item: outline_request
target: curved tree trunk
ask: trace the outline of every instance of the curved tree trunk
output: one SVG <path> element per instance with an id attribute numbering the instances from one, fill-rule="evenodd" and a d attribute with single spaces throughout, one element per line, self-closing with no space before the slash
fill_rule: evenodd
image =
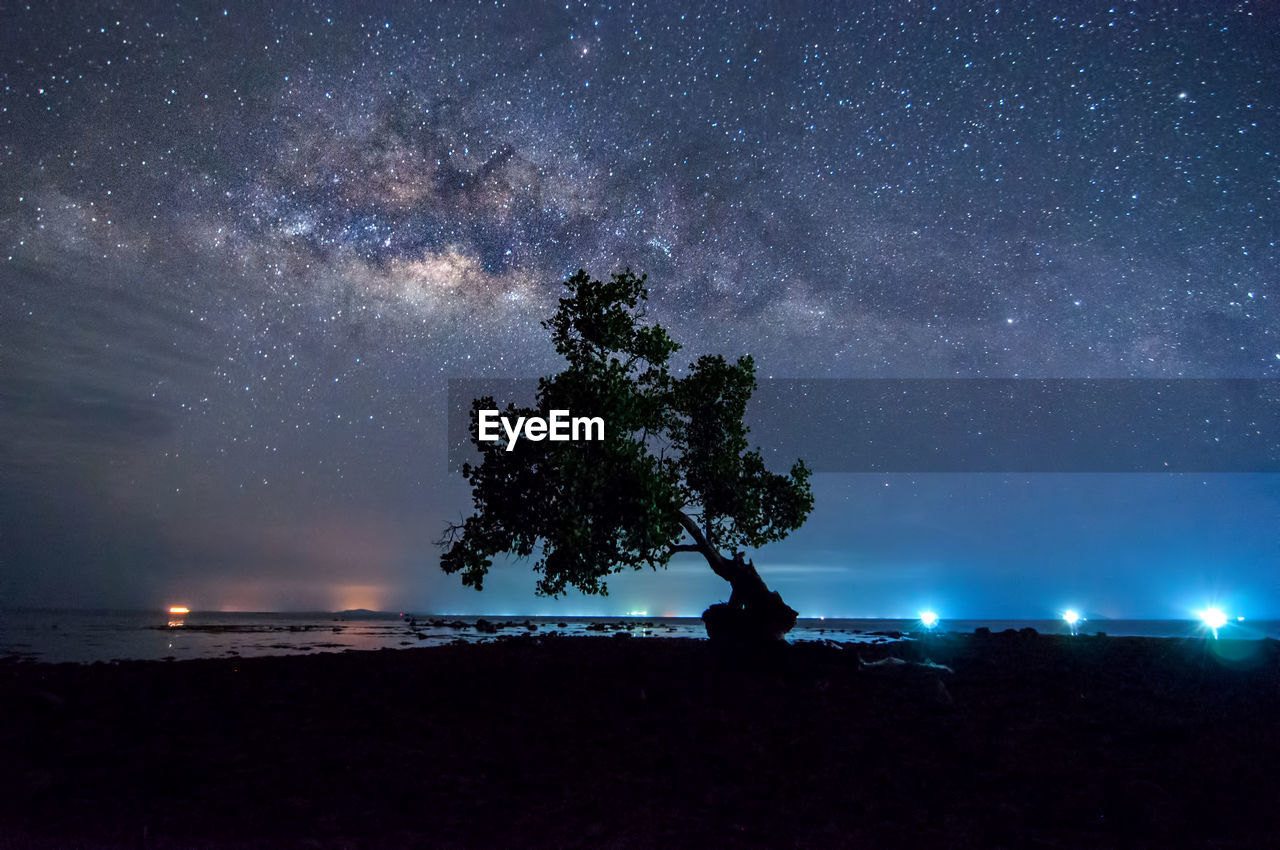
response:
<path id="1" fill-rule="evenodd" d="M 757 572 L 753 562 L 745 559 L 740 552 L 727 559 L 711 545 L 693 519 L 682 513 L 679 520 L 696 543 L 676 548 L 681 551 L 696 551 L 704 556 L 715 573 L 731 584 L 730 602 L 713 604 L 702 615 L 709 637 L 714 641 L 743 644 L 764 643 L 781 640 L 795 625 L 799 613 L 787 605 L 777 591 L 771 591 Z"/>

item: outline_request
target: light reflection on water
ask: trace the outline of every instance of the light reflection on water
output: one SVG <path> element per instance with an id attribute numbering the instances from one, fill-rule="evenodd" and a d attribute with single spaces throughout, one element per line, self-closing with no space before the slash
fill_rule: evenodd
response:
<path id="1" fill-rule="evenodd" d="M 431 646 L 462 640 L 469 642 L 554 635 L 610 636 L 622 630 L 635 637 L 705 638 L 703 624 L 699 618 L 627 618 L 581 617 L 484 618 L 493 628 L 493 632 L 476 629 L 477 617 L 383 614 L 304 614 L 193 612 L 179 616 L 161 612 L 0 611 L 0 657 L 13 655 L 44 661 L 92 662 L 119 659 L 177 659 L 282 655 Z M 801 620 L 789 637 L 793 642 L 811 640 L 858 642 L 891 640 L 925 631 L 918 620 L 825 620 Z M 1095 621 L 1085 624 L 1081 632 L 1173 638 L 1204 638 L 1204 628 L 1194 621 Z M 1070 632 L 1061 620 L 1009 621 L 977 620 L 941 621 L 933 633 L 969 633 L 982 626 L 995 632 L 1028 627 L 1047 634 Z M 1273 621 L 1230 623 L 1221 632 L 1222 638 L 1254 639 L 1280 636 L 1280 623 Z"/>

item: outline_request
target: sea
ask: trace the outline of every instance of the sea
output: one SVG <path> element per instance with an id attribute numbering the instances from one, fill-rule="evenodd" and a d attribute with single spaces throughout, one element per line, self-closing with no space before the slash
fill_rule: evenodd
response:
<path id="1" fill-rule="evenodd" d="M 700 618 L 624 617 L 534 617 L 464 616 L 399 612 L 232 613 L 195 611 L 181 615 L 154 611 L 22 610 L 0 610 L 0 659 L 80 663 L 288 655 L 412 648 L 463 642 L 529 640 L 558 635 L 610 637 L 622 633 L 640 639 L 655 637 L 706 639 Z M 872 619 L 802 619 L 788 637 L 791 642 L 869 643 L 919 639 L 930 634 L 969 633 L 984 627 L 994 632 L 1031 628 L 1042 634 L 1072 634 L 1071 628 L 1061 620 L 942 620 L 929 630 L 918 620 Z M 1215 636 L 1196 620 L 1089 620 L 1077 624 L 1076 633 L 1180 639 L 1210 639 Z M 1231 621 L 1217 633 L 1223 639 L 1280 639 L 1280 621 Z"/>

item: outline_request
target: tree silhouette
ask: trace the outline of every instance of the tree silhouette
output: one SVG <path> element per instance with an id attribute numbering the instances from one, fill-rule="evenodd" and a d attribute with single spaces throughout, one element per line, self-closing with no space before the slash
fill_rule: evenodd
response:
<path id="1" fill-rule="evenodd" d="M 480 440 L 479 411 L 499 408 L 490 396 L 473 401 L 470 433 L 483 461 L 464 465 L 463 473 L 472 488 L 473 515 L 445 529 L 441 567 L 446 573 L 460 573 L 464 584 L 480 590 L 494 556 L 503 553 L 535 558 L 539 594 L 557 596 L 571 586 L 589 594 L 607 594 L 606 577 L 621 570 L 664 567 L 677 552 L 702 554 L 714 573 L 731 584 L 730 602 L 711 606 L 703 615 L 710 637 L 742 642 L 778 639 L 793 627 L 798 614 L 765 584 L 742 550 L 782 539 L 804 522 L 813 505 L 809 469 L 798 460 L 786 476 L 769 472 L 758 450 L 749 450 L 743 413 L 756 386 L 754 361 L 747 355 L 732 363 L 718 355 L 699 357 L 682 378 L 671 375 L 669 360 L 680 347 L 660 325 L 646 323 L 647 280 L 627 270 L 602 283 L 581 270 L 564 282 L 568 292 L 544 326 L 567 365 L 560 373 L 539 380 L 535 408 L 526 410 L 509 403 L 501 414 L 511 420 L 565 409 L 575 416 L 601 417 L 605 424 L 604 440 L 563 442 Z"/>

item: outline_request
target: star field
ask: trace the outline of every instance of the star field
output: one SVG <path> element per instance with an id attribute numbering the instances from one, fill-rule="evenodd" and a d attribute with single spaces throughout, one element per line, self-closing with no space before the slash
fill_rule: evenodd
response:
<path id="1" fill-rule="evenodd" d="M 194 593 L 213 607 L 530 606 L 526 572 L 481 601 L 434 574 L 433 538 L 467 501 L 445 464 L 445 378 L 535 376 L 557 365 L 542 327 L 564 277 L 582 266 L 599 277 L 627 265 L 650 276 L 653 315 L 687 345 L 681 355 L 753 353 L 764 377 L 1280 377 L 1276 234 L 1280 232 L 1280 17 L 1264 3 L 906 4 L 485 3 L 278 6 L 185 4 L 162 10 L 31 4 L 0 11 L 0 465 L 0 503 L 23 530 L 7 541 L 0 593 L 25 604 L 77 586 L 80 603 L 151 604 Z M 1280 564 L 1271 535 L 1280 493 L 1267 477 L 1167 478 L 1165 488 L 1113 478 L 950 481 L 822 478 L 814 520 L 773 560 L 849 566 L 848 603 L 909 604 L 881 585 L 925 566 L 947 587 L 970 575 L 1053 574 L 1033 542 L 1090 520 L 1089 505 L 1141 490 L 1146 503 L 1108 556 L 1089 550 L 1100 574 L 1133 573 L 1114 605 L 1130 612 L 1156 572 L 1145 555 L 1196 516 L 1221 529 L 1192 546 L 1231 550 L 1219 567 L 1238 577 Z M 1043 511 L 1020 515 L 1028 487 L 1047 491 Z M 898 485 L 908 503 L 885 515 L 884 484 Z M 710 583 L 667 603 L 699 610 Z M 969 537 L 997 540 L 985 559 Z M 876 526 L 850 525 L 849 515 L 878 516 Z M 1186 563 L 1187 581 L 1217 582 Z"/>

